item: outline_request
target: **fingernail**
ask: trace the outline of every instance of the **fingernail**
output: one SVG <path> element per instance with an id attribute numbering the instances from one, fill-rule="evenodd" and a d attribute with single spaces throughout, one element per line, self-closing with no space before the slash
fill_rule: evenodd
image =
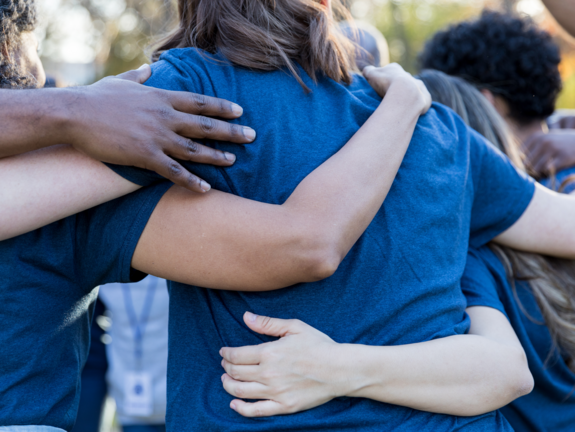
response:
<path id="1" fill-rule="evenodd" d="M 148 64 L 145 64 L 141 65 L 138 69 L 138 70 L 142 70 L 148 67 Z"/>
<path id="2" fill-rule="evenodd" d="M 221 379 L 223 383 L 225 379 L 225 374 L 221 376 Z"/>
<path id="3" fill-rule="evenodd" d="M 236 410 L 236 406 L 235 403 L 232 402 L 230 405 L 231 409 Z"/>
<path id="4" fill-rule="evenodd" d="M 223 351 L 223 347 L 221 350 L 220 348 L 219 355 L 223 357 L 222 353 Z"/>
<path id="5" fill-rule="evenodd" d="M 236 104 L 232 103 L 231 106 L 231 107 L 233 114 L 239 117 L 240 116 L 243 114 L 243 108 L 240 106 Z"/>
<path id="6" fill-rule="evenodd" d="M 246 138 L 251 141 L 252 141 L 255 139 L 256 135 L 255 129 L 254 131 L 253 129 L 246 127 L 243 128 L 243 133 Z"/>
<path id="7" fill-rule="evenodd" d="M 223 368 L 224 365 L 224 360 L 222 358 L 221 364 Z"/>
<path id="8" fill-rule="evenodd" d="M 257 315 L 254 314 L 250 312 L 247 312 L 247 317 L 248 321 L 253 322 L 255 322 L 257 318 Z"/>
<path id="9" fill-rule="evenodd" d="M 211 186 L 209 184 L 202 180 L 200 185 L 201 189 L 205 192 L 209 192 L 207 191 L 211 190 Z"/>
<path id="10" fill-rule="evenodd" d="M 224 155 L 225 159 L 231 162 L 235 162 L 236 158 L 237 157 L 233 154 L 226 152 L 224 152 Z"/>

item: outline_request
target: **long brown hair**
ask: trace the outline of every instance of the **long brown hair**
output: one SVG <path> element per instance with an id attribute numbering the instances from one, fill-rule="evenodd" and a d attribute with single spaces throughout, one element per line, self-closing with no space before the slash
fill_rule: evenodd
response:
<path id="1" fill-rule="evenodd" d="M 179 0 L 179 27 L 160 42 L 153 54 L 153 60 L 157 60 L 163 51 L 175 48 L 196 47 L 212 54 L 219 52 L 229 61 L 236 65 L 256 70 L 268 71 L 287 68 L 305 89 L 309 90 L 297 72 L 296 61 L 300 65 L 315 82 L 318 71 L 338 82 L 351 83 L 352 77 L 351 72 L 355 67 L 353 43 L 340 33 L 335 23 L 336 19 L 352 19 L 340 0 L 332 0 L 331 10 L 323 6 L 319 0 Z"/>
<path id="2" fill-rule="evenodd" d="M 519 251 L 491 243 L 490 247 L 497 254 L 504 266 L 512 286 L 515 298 L 526 315 L 529 316 L 519 301 L 515 280 L 527 281 L 540 309 L 555 344 L 559 349 L 571 370 L 575 371 L 575 261 L 556 258 Z M 525 169 L 518 143 L 513 140 L 505 122 L 477 89 L 463 79 L 450 76 L 436 70 L 424 70 L 419 76 L 428 88 L 434 101 L 447 105 L 463 118 L 468 125 L 487 138 L 509 157 L 518 168 Z M 554 351 L 550 351 L 549 358 L 553 355 Z"/>

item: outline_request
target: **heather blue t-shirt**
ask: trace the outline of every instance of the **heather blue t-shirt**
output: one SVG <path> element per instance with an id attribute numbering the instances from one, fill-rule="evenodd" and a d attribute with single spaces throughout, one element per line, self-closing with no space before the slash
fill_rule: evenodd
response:
<path id="1" fill-rule="evenodd" d="M 510 427 L 498 412 L 472 417 L 459 417 L 429 413 L 359 398 L 339 398 L 319 407 L 297 414 L 257 419 L 244 418 L 228 408 L 232 397 L 222 389 L 219 348 L 258 344 L 274 339 L 253 333 L 241 320 L 245 311 L 281 318 L 299 318 L 340 342 L 374 345 L 401 345 L 464 333 L 470 327 L 459 282 L 464 270 L 469 242 L 478 248 L 512 225 L 523 214 L 535 191 L 531 180 L 518 173 L 504 156 L 466 126 L 451 110 L 437 104 L 419 121 L 411 145 L 383 207 L 332 277 L 316 283 L 301 284 L 282 290 L 261 293 L 216 291 L 171 283 L 167 426 L 170 431 L 192 430 L 229 431 L 343 430 L 372 431 L 508 431 Z M 245 115 L 237 122 L 254 128 L 259 135 L 255 143 L 243 146 L 211 143 L 238 155 L 236 164 L 229 168 L 185 164 L 218 189 L 247 198 L 274 204 L 282 204 L 302 179 L 340 149 L 376 109 L 381 100 L 364 79 L 357 76 L 349 87 L 322 76 L 316 85 L 300 67 L 301 77 L 313 91 L 306 94 L 296 80 L 284 71 L 260 72 L 231 66 L 222 59 L 191 49 L 170 50 L 155 66 L 148 85 L 174 90 L 184 90 L 224 98 L 243 105 Z M 118 173 L 143 184 L 154 181 L 155 175 L 132 168 L 114 167 Z"/>
<path id="2" fill-rule="evenodd" d="M 71 430 L 76 418 L 80 393 L 80 375 L 88 354 L 91 323 L 98 285 L 110 282 L 134 282 L 130 269 L 132 256 L 142 232 L 155 206 L 170 185 L 166 182 L 140 191 L 54 223 L 24 235 L 0 242 L 0 426 L 21 425 L 42 425 Z"/>
<path id="3" fill-rule="evenodd" d="M 575 430 L 575 374 L 568 367 L 559 350 L 555 348 L 549 330 L 545 325 L 543 316 L 528 283 L 516 280 L 515 284 L 517 295 L 516 299 L 503 265 L 494 252 L 488 247 L 470 250 L 461 287 L 466 296 L 469 306 L 484 306 L 496 309 L 506 315 L 515 331 L 525 351 L 535 383 L 532 393 L 517 399 L 500 410 L 517 432 L 565 432 Z"/>

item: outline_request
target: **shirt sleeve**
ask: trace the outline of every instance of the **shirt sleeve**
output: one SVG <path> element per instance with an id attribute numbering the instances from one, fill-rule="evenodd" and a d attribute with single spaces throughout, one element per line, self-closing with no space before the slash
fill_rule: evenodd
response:
<path id="1" fill-rule="evenodd" d="M 474 195 L 471 215 L 470 234 L 470 246 L 476 248 L 481 247 L 512 226 L 526 210 L 533 197 L 535 190 L 535 183 L 533 179 L 516 169 L 507 157 L 479 134 L 470 130 L 470 158 Z"/>
<path id="2" fill-rule="evenodd" d="M 144 274 L 131 271 L 131 261 L 138 242 L 156 206 L 163 196 L 172 185 L 168 182 L 163 182 L 140 190 L 81 213 L 76 216 L 74 247 L 74 260 L 76 272 L 76 278 L 88 289 L 107 283 L 116 282 L 128 283 L 137 281 L 143 278 Z"/>
<path id="3" fill-rule="evenodd" d="M 466 298 L 468 307 L 477 306 L 491 307 L 501 312 L 507 316 L 503 305 L 499 297 L 497 286 L 497 282 L 486 263 L 481 257 L 481 253 L 474 249 L 470 249 L 468 253 L 466 265 L 461 282 L 461 288 Z"/>
<path id="4" fill-rule="evenodd" d="M 165 53 L 158 62 L 152 64 L 152 75 L 144 85 L 147 86 L 170 91 L 182 91 L 199 93 L 203 94 L 203 87 L 201 81 L 195 72 L 193 67 L 186 68 L 179 57 L 181 55 L 180 50 L 173 50 L 174 52 Z M 143 186 L 147 186 L 161 182 L 166 179 L 155 172 L 131 166 L 124 166 L 106 163 L 106 165 L 117 174 L 137 185 Z M 184 161 L 178 161 L 185 165 Z"/>

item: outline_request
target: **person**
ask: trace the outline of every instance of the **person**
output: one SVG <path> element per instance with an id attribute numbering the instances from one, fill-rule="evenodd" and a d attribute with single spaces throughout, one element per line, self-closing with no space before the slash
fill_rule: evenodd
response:
<path id="1" fill-rule="evenodd" d="M 382 423 L 390 430 L 481 430 L 509 430 L 506 422 L 496 411 L 481 415 L 466 403 L 454 416 L 420 411 L 429 402 L 420 399 L 405 407 L 360 399 L 332 398 L 326 403 L 293 415 L 251 419 L 222 409 L 233 400 L 217 382 L 221 374 L 217 358 L 221 347 L 257 344 L 271 338 L 250 332 L 241 321 L 246 309 L 263 315 L 298 318 L 346 343 L 373 345 L 397 345 L 434 340 L 466 333 L 469 323 L 459 282 L 463 273 L 468 245 L 480 246 L 496 238 L 508 246 L 571 258 L 572 219 L 566 218 L 573 200 L 535 185 L 515 169 L 504 156 L 467 128 L 451 110 L 435 105 L 420 121 L 392 189 L 368 230 L 329 279 L 266 293 L 216 291 L 170 282 L 170 350 L 168 360 L 168 429 L 252 430 L 380 430 Z M 221 179 L 223 189 L 238 195 L 272 203 L 280 203 L 297 180 L 335 152 L 377 106 L 379 98 L 364 80 L 353 76 L 349 65 L 354 50 L 345 51 L 334 33 L 333 16 L 337 16 L 338 2 L 245 2 L 240 6 L 228 0 L 180 1 L 180 25 L 160 48 L 149 85 L 171 90 L 203 91 L 212 96 L 227 96 L 240 102 L 253 97 L 254 110 L 246 109 L 246 122 L 267 139 L 266 146 L 252 146 L 232 169 L 202 169 L 202 176 Z M 532 381 L 526 367 L 506 378 L 503 393 L 509 401 L 529 391 Z M 286 412 L 272 400 L 247 405 L 260 417 Z M 159 180 L 153 174 L 114 166 L 116 172 L 144 183 Z M 270 121 L 269 113 L 289 112 L 289 122 Z M 523 357 L 518 342 L 510 355 L 520 365 Z M 239 397 L 262 399 L 255 390 Z M 547 214 L 551 201 L 556 210 Z M 175 253 L 168 246 L 161 253 Z M 138 268 L 137 252 L 132 264 Z M 269 160 L 282 161 L 270 167 Z M 443 344 L 433 344 L 440 351 Z"/>
<path id="2" fill-rule="evenodd" d="M 369 65 L 377 67 L 387 66 L 390 62 L 389 48 L 384 35 L 378 29 L 367 23 L 356 21 L 351 24 L 344 21 L 339 24 L 340 31 L 358 47 L 355 54 L 355 60 L 359 68 L 362 69 Z"/>
<path id="3" fill-rule="evenodd" d="M 486 10 L 479 18 L 451 26 L 435 34 L 426 44 L 420 56 L 421 68 L 439 70 L 451 75 L 462 77 L 478 87 L 509 125 L 515 136 L 523 146 L 531 172 L 539 178 L 546 177 L 555 172 L 575 165 L 575 132 L 571 129 L 549 130 L 544 120 L 554 113 L 556 100 L 562 87 L 562 82 L 558 67 L 561 60 L 559 48 L 548 33 L 540 29 L 529 19 Z"/>
<path id="4" fill-rule="evenodd" d="M 2 159 L 2 171 L 9 170 L 15 175 L 4 179 L 2 187 L 11 188 L 14 182 L 43 183 L 46 172 L 71 174 L 85 170 L 94 178 L 92 182 L 73 184 L 78 195 L 55 194 L 65 212 L 89 209 L 36 230 L 0 242 L 1 303 L 0 320 L 6 325 L 0 335 L 2 374 L 0 381 L 0 423 L 1 427 L 24 426 L 30 431 L 54 428 L 70 430 L 74 422 L 78 402 L 80 373 L 87 354 L 90 324 L 96 293 L 95 286 L 110 282 L 135 282 L 143 277 L 142 272 L 221 289 L 268 290 L 329 277 L 373 218 L 387 194 L 409 143 L 419 116 L 429 108 L 431 101 L 422 84 L 395 65 L 377 73 L 379 88 L 388 95 L 363 120 L 367 120 L 361 129 L 354 130 L 323 164 L 298 178 L 295 190 L 285 195 L 283 203 L 268 204 L 252 201 L 213 189 L 204 194 L 194 194 L 169 182 L 162 182 L 101 205 L 91 208 L 99 197 L 99 184 L 110 189 L 110 179 L 114 178 L 121 195 L 139 188 L 127 180 L 121 179 L 110 169 L 69 147 L 43 149 L 42 163 L 49 171 L 38 170 L 33 179 L 16 174 L 35 167 L 25 155 Z M 49 212 L 40 200 L 25 211 Z M 59 179 L 50 186 L 61 191 L 71 187 Z"/>
<path id="5" fill-rule="evenodd" d="M 227 165 L 233 162 L 233 155 L 227 155 L 196 144 L 192 139 L 203 138 L 222 139 L 243 144 L 254 140 L 255 131 L 203 116 L 219 117 L 226 119 L 241 117 L 242 108 L 227 101 L 209 99 L 201 95 L 155 91 L 140 85 L 149 77 L 151 72 L 148 65 L 116 77 L 109 77 L 91 86 L 60 89 L 36 89 L 44 85 L 46 77 L 37 52 L 38 42 L 33 32 L 36 24 L 36 12 L 33 0 L 0 0 L 0 19 L 1 25 L 0 46 L 9 48 L 0 50 L 0 115 L 3 120 L 0 132 L 0 158 L 65 143 L 99 160 L 145 167 L 155 170 L 176 183 L 197 192 L 203 192 L 200 181 L 177 164 L 173 157 Z M 3 199 L 0 224 L 3 232 L 22 233 L 21 224 L 26 231 L 56 220 L 28 221 L 26 214 L 7 211 L 6 207 L 14 202 L 18 192 Z M 12 89 L 30 89 L 16 92 Z"/>
<path id="6" fill-rule="evenodd" d="M 109 367 L 107 377 L 109 393 L 116 403 L 117 420 L 124 432 L 165 432 L 167 358 L 168 352 L 168 320 L 169 300 L 166 281 L 153 276 L 149 276 L 136 284 L 108 284 L 100 287 L 99 297 L 106 306 L 112 323 L 106 331 L 112 340 L 106 347 Z M 139 393 L 134 393 L 134 378 L 143 378 L 144 386 Z"/>
<path id="7" fill-rule="evenodd" d="M 501 342 L 507 334 L 524 348 L 534 380 L 534 392 L 510 402 L 500 410 L 516 431 L 569 431 L 575 421 L 575 346 L 573 342 L 575 307 L 573 303 L 575 285 L 573 261 L 560 260 L 493 245 L 469 250 L 461 287 L 467 298 L 467 312 L 471 318 L 470 334 L 457 337 L 466 339 L 466 352 L 458 355 L 445 346 L 443 352 L 434 352 L 432 346 L 436 341 L 401 346 L 359 347 L 337 344 L 323 333 L 307 325 L 289 320 L 261 317 L 246 322 L 253 331 L 268 335 L 281 336 L 281 340 L 266 344 L 266 358 L 261 347 L 227 348 L 223 350 L 225 371 L 237 379 L 229 379 L 224 387 L 234 394 L 240 389 L 246 390 L 248 399 L 255 384 L 264 387 L 267 395 L 277 401 L 296 401 L 298 411 L 303 403 L 320 403 L 335 395 L 352 395 L 356 387 L 368 387 L 362 394 L 373 399 L 409 405 L 418 396 L 428 398 L 430 407 L 447 412 L 452 407 L 443 396 L 445 387 L 455 404 L 469 404 L 478 407 L 484 406 L 483 395 L 476 391 L 475 383 L 490 380 L 480 372 L 488 358 L 498 354 L 476 350 L 473 341 L 486 334 Z M 475 88 L 462 79 L 445 75 L 441 71 L 424 70 L 418 77 L 425 83 L 435 101 L 454 109 L 465 122 L 490 140 L 497 148 L 507 153 L 518 167 L 524 169 L 521 157 L 504 120 Z M 471 363 L 475 372 L 472 377 L 459 374 L 458 365 L 453 365 L 452 358 Z M 239 412 L 245 415 L 254 414 L 238 400 Z M 513 368 L 509 357 L 500 362 Z M 441 383 L 430 389 L 430 381 Z M 484 326 L 488 333 L 477 334 Z"/>

